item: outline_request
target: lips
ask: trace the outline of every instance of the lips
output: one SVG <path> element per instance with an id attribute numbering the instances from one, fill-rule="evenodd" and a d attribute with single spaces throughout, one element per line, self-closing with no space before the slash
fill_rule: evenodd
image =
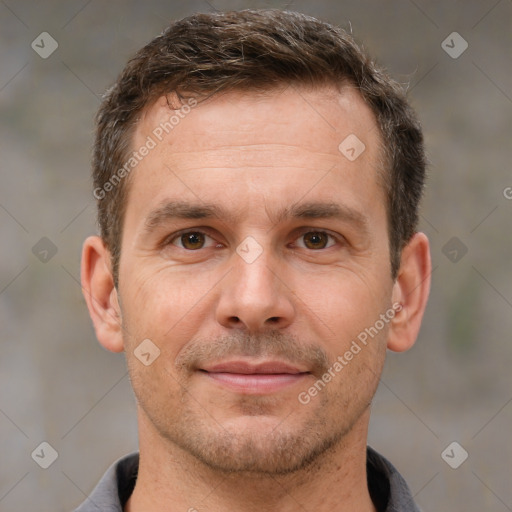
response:
<path id="1" fill-rule="evenodd" d="M 242 394 L 268 394 L 276 392 L 298 383 L 311 374 L 310 372 L 303 368 L 280 361 L 267 361 L 256 363 L 248 361 L 237 360 L 202 366 L 200 370 L 205 376 L 221 386 Z"/>
<path id="2" fill-rule="evenodd" d="M 248 361 L 238 360 L 236 361 L 224 362 L 212 365 L 206 365 L 202 370 L 209 372 L 216 373 L 223 372 L 221 373 L 254 374 L 290 374 L 307 373 L 307 370 L 296 367 L 280 361 L 268 361 L 257 363 L 252 363 Z"/>

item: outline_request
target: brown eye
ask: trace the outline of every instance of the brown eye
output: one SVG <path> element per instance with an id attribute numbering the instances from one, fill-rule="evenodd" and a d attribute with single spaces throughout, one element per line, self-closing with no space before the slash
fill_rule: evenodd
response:
<path id="1" fill-rule="evenodd" d="M 322 232 L 308 232 L 303 235 L 304 245 L 309 249 L 323 249 L 327 246 L 329 239 L 329 234 Z"/>
<path id="2" fill-rule="evenodd" d="M 179 237 L 182 247 L 186 249 L 191 250 L 201 249 L 205 242 L 205 234 L 198 232 L 189 232 L 183 234 Z"/>

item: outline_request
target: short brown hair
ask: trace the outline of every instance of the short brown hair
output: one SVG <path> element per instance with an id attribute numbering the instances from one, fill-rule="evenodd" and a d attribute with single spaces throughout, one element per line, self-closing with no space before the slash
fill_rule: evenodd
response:
<path id="1" fill-rule="evenodd" d="M 356 87 L 376 117 L 384 147 L 386 167 L 385 178 L 392 278 L 396 277 L 400 263 L 401 250 L 415 232 L 418 219 L 418 208 L 425 180 L 425 160 L 422 132 L 414 112 L 408 104 L 402 87 L 377 66 L 344 30 L 300 13 L 270 9 L 266 10 L 248 10 L 209 14 L 195 14 L 173 23 L 161 34 L 140 50 L 128 63 L 104 98 L 96 117 L 96 135 L 93 160 L 93 178 L 98 207 L 98 219 L 102 238 L 111 253 L 114 281 L 117 287 L 123 221 L 127 197 L 127 180 L 114 179 L 130 157 L 132 132 L 142 111 L 160 96 L 173 93 L 182 101 L 188 97 L 206 98 L 222 91 L 236 90 L 265 91 L 288 84 L 312 87 L 351 85 Z"/>

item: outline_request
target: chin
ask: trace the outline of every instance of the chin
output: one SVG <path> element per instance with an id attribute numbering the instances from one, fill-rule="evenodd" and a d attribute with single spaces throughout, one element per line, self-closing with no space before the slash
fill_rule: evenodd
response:
<path id="1" fill-rule="evenodd" d="M 325 431 L 325 425 L 318 424 L 316 419 L 305 424 L 298 424 L 292 413 L 289 417 L 263 416 L 239 416 L 221 423 L 214 422 L 208 426 L 195 424 L 193 428 L 186 430 L 181 429 L 178 435 L 167 438 L 190 454 L 203 465 L 217 472 L 227 474 L 240 474 L 268 476 L 287 475 L 306 469 L 316 461 L 343 438 L 345 432 L 339 430 L 329 433 Z"/>

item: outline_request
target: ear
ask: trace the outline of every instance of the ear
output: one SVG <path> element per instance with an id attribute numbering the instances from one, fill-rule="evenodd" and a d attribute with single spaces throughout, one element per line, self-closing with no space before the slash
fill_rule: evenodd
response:
<path id="1" fill-rule="evenodd" d="M 111 256 L 102 239 L 97 236 L 91 236 L 86 239 L 83 246 L 81 268 L 81 275 L 82 289 L 95 330 L 97 338 L 103 347 L 113 352 L 119 352 L 123 350 L 122 322 L 117 291 L 114 285 L 110 262 Z"/>
<path id="2" fill-rule="evenodd" d="M 388 349 L 398 352 L 406 351 L 412 347 L 418 335 L 429 294 L 431 277 L 431 261 L 428 237 L 422 233 L 415 233 L 409 242 L 402 251 L 400 268 L 393 289 L 393 305 L 401 304 L 401 308 L 394 306 L 396 313 L 392 320 L 388 334 Z"/>

